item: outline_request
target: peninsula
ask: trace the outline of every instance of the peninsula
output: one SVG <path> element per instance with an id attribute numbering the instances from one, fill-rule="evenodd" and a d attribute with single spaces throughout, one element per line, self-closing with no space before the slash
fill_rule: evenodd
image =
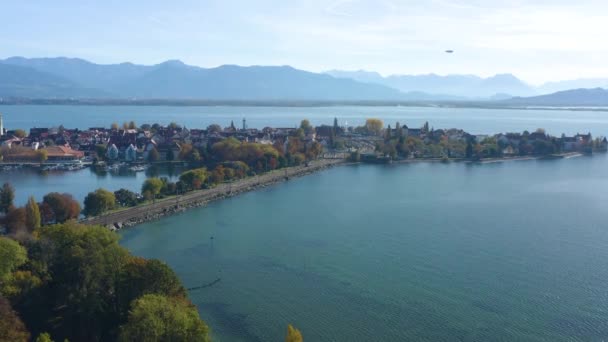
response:
<path id="1" fill-rule="evenodd" d="M 421 128 L 411 128 L 404 124 L 385 125 L 381 120 L 370 118 L 363 126 L 355 127 L 340 126 L 336 118 L 333 125 L 312 126 L 308 120 L 302 120 L 299 127 L 286 128 L 268 127 L 261 129 L 249 128 L 244 118 L 239 128 L 232 122 L 227 128 L 214 124 L 204 128 L 187 128 L 174 123 L 164 126 L 159 124 L 113 123 L 109 128 L 93 127 L 86 130 L 70 129 L 63 126 L 25 130 L 0 128 L 3 134 L 0 138 L 0 169 L 5 170 L 26 167 L 42 172 L 67 172 L 89 167 L 96 173 L 141 172 L 156 164 L 176 164 L 186 169 L 175 183 L 166 178 L 149 177 L 138 192 L 121 189 L 114 191 L 100 189 L 90 192 L 82 205 L 66 194 L 48 193 L 39 205 L 42 212 L 42 224 L 60 223 L 70 219 L 82 219 L 83 223 L 103 225 L 115 230 L 203 205 L 212 201 L 310 173 L 347 162 L 381 163 L 427 161 L 449 162 L 453 161 L 478 162 L 538 158 L 560 158 L 570 154 L 604 152 L 608 149 L 608 141 L 603 137 L 594 138 L 590 133 L 571 136 L 551 136 L 542 129 L 529 132 L 487 135 L 471 134 L 461 129 L 433 129 L 427 122 Z M 26 216 L 7 211 L 5 226 L 9 234 L 27 229 Z"/>

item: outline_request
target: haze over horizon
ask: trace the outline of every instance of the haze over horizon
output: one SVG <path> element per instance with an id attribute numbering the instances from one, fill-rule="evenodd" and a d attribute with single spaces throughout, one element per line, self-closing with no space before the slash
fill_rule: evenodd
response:
<path id="1" fill-rule="evenodd" d="M 252 3 L 240 0 L 224 1 L 213 0 L 204 2 L 185 0 L 170 4 L 158 1 L 104 2 L 59 0 L 51 3 L 36 1 L 4 4 L 0 19 L 4 23 L 0 59 L 12 56 L 39 57 L 65 56 L 82 58 L 97 63 L 110 64 L 128 61 L 138 64 L 154 64 L 175 58 L 191 65 L 210 67 L 227 64 L 248 65 L 288 65 L 308 71 L 321 72 L 334 69 L 376 71 L 385 76 L 392 74 L 471 74 L 487 77 L 495 74 L 510 73 L 533 85 L 568 79 L 608 77 L 608 48 L 599 44 L 608 34 L 608 27 L 604 13 L 608 13 L 608 3 L 596 0 L 580 1 L 574 4 L 568 1 L 518 0 L 506 5 L 479 1 L 438 0 L 422 4 L 399 1 L 341 0 L 329 4 L 321 0 L 286 2 L 265 0 Z M 445 49 L 454 49 L 453 55 L 445 53 Z"/>

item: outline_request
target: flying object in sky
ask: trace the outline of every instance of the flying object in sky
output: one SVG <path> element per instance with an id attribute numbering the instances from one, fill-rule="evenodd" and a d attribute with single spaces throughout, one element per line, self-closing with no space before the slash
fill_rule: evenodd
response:
<path id="1" fill-rule="evenodd" d="M 453 50 L 445 50 L 445 52 L 450 54 L 454 52 Z"/>

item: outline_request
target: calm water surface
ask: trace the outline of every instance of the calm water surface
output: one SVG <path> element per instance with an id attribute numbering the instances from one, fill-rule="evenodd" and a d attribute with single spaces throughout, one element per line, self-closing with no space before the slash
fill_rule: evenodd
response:
<path id="1" fill-rule="evenodd" d="M 189 293 L 219 341 L 280 341 L 289 322 L 299 327 L 308 341 L 402 341 L 406 340 L 463 341 L 601 341 L 608 337 L 608 227 L 606 223 L 608 199 L 607 156 L 599 155 L 554 161 L 529 161 L 473 165 L 456 163 L 341 167 L 224 201 L 122 232 L 122 244 L 138 255 L 162 259 L 171 265 L 188 288 L 221 278 L 220 283 L 208 288 Z"/>
<path id="2" fill-rule="evenodd" d="M 332 124 L 334 117 L 338 117 L 340 125 L 363 125 L 366 118 L 377 117 L 394 126 L 396 121 L 414 128 L 421 127 L 426 120 L 436 128 L 461 128 L 471 133 L 482 134 L 529 130 L 541 127 L 556 135 L 590 131 L 597 135 L 606 135 L 608 131 L 608 112 L 580 111 L 491 109 L 412 107 L 372 107 L 350 106 L 318 107 L 239 107 L 223 106 L 211 107 L 139 106 L 34 106 L 30 105 L 14 106 L 0 105 L 0 111 L 3 115 L 5 129 L 40 127 L 56 127 L 62 124 L 69 128 L 109 127 L 112 122 L 121 123 L 132 120 L 139 124 L 146 123 L 154 123 L 167 124 L 173 121 L 191 128 L 204 128 L 213 123 L 228 126 L 232 120 L 239 128 L 244 117 L 249 127 L 262 128 L 266 126 L 281 127 L 293 127 L 299 124 L 302 119 L 307 118 L 313 125 Z"/>

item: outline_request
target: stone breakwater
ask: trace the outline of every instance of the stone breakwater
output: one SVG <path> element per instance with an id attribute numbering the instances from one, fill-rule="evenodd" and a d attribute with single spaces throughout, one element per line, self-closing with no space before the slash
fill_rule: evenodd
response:
<path id="1" fill-rule="evenodd" d="M 99 216 L 82 220 L 82 223 L 92 225 L 104 225 L 111 229 L 121 229 L 156 220 L 167 216 L 174 215 L 193 208 L 204 206 L 211 202 L 234 196 L 268 186 L 294 178 L 303 176 L 344 163 L 344 160 L 322 160 L 313 162 L 306 166 L 291 167 L 247 178 L 231 183 L 222 184 L 210 189 L 194 191 L 179 196 L 158 200 L 154 203 L 150 203 L 109 213 Z"/>

